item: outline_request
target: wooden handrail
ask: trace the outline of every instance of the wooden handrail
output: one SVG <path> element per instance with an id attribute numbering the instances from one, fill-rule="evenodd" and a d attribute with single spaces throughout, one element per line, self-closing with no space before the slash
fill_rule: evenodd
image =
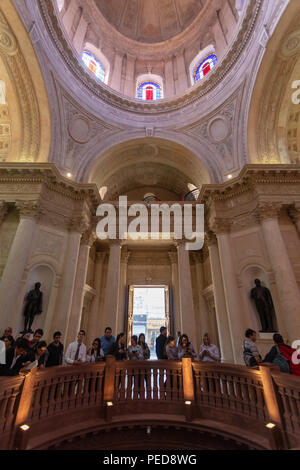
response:
<path id="1" fill-rule="evenodd" d="M 68 424 L 73 423 L 72 432 L 82 432 L 85 423 L 94 422 L 94 426 L 106 427 L 106 421 L 111 421 L 112 417 L 119 422 L 136 416 L 138 420 L 142 416 L 149 417 L 161 414 L 167 421 L 168 415 L 177 416 L 200 426 L 202 420 L 215 418 L 219 423 L 241 426 L 243 422 L 249 422 L 249 427 L 262 439 L 270 439 L 270 449 L 279 446 L 284 448 L 300 446 L 300 380 L 285 374 L 281 374 L 276 366 L 265 366 L 253 369 L 231 364 L 198 363 L 184 358 L 182 362 L 164 361 L 117 361 L 113 358 L 108 357 L 105 362 L 65 367 L 57 367 L 33 371 L 25 377 L 0 378 L 0 440 L 2 448 L 36 448 L 40 445 L 46 445 L 51 435 L 57 433 L 57 439 L 63 439 L 64 433 L 68 434 Z M 274 423 L 279 431 L 282 439 L 276 443 L 265 426 L 270 421 Z M 20 430 L 21 425 L 27 425 L 31 429 L 24 434 Z M 55 422 L 59 415 L 63 424 L 58 430 Z"/>

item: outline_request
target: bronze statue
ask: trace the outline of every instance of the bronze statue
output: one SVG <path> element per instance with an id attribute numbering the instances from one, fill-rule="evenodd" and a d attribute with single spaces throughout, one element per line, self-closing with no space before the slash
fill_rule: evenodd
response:
<path id="1" fill-rule="evenodd" d="M 25 319 L 24 328 L 24 333 L 28 332 L 33 333 L 31 328 L 34 320 L 35 315 L 40 315 L 42 312 L 42 303 L 43 295 L 40 290 L 41 286 L 41 282 L 37 282 L 34 289 L 29 292 L 26 297 L 26 304 L 24 312 Z"/>
<path id="2" fill-rule="evenodd" d="M 255 302 L 256 308 L 260 318 L 262 328 L 261 332 L 275 332 L 276 330 L 274 327 L 274 319 L 275 315 L 274 306 L 271 294 L 268 288 L 262 286 L 260 279 L 255 279 L 255 283 L 256 287 L 251 290 L 251 297 Z"/>

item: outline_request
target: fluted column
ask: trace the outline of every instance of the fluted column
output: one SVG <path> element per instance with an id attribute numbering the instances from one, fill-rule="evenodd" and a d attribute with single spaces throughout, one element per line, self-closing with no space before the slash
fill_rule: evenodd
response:
<path id="1" fill-rule="evenodd" d="M 214 292 L 217 323 L 222 360 L 225 362 L 233 362 L 234 360 L 230 329 L 224 289 L 221 267 L 218 246 L 216 237 L 211 233 L 208 241 L 208 245 Z"/>
<path id="2" fill-rule="evenodd" d="M 78 26 L 73 39 L 73 44 L 76 50 L 79 54 L 81 53 L 88 26 L 88 22 L 84 12 L 82 12 Z"/>
<path id="3" fill-rule="evenodd" d="M 124 318 L 126 306 L 125 304 L 127 296 L 126 297 L 127 285 L 127 275 L 128 263 L 130 258 L 131 252 L 128 251 L 126 246 L 121 254 L 120 277 L 119 294 L 119 298 L 118 313 L 116 325 L 117 325 L 117 332 L 126 331 L 125 326 L 125 316 Z"/>
<path id="4" fill-rule="evenodd" d="M 72 303 L 66 335 L 67 340 L 66 343 L 68 344 L 73 341 L 74 341 L 81 326 L 82 312 L 84 300 L 86 279 L 87 275 L 89 259 L 90 250 L 96 238 L 96 233 L 88 231 L 82 235 L 78 258 L 76 275 Z"/>
<path id="5" fill-rule="evenodd" d="M 171 265 L 172 286 L 172 312 L 173 318 L 171 319 L 171 323 L 175 329 L 175 333 L 178 331 L 183 331 L 182 318 L 181 319 L 180 306 L 179 293 L 178 270 L 178 256 L 175 251 L 171 251 L 168 253 Z"/>
<path id="6" fill-rule="evenodd" d="M 55 329 L 62 330 L 63 334 L 68 336 L 68 329 L 72 306 L 78 260 L 81 236 L 84 230 L 81 229 L 80 224 L 78 224 L 75 222 L 71 222 L 68 235 L 67 248 L 65 255 L 64 269 L 57 301 L 55 317 L 54 321 Z M 74 341 L 73 337 L 71 341 Z"/>
<path id="7" fill-rule="evenodd" d="M 17 202 L 16 205 L 20 213 L 20 221 L 11 247 L 3 273 L 0 288 L 1 322 L 0 326 L 4 327 L 10 324 L 13 328 L 17 327 L 18 318 L 20 314 L 18 310 L 18 294 L 20 290 L 22 280 L 27 263 L 31 253 L 33 241 L 37 224 L 37 219 L 39 212 L 38 206 L 36 202 L 27 201 L 29 202 Z"/>
<path id="8" fill-rule="evenodd" d="M 199 339 L 196 334 L 196 329 L 195 314 L 193 300 L 193 296 L 191 274 L 189 255 L 189 251 L 185 247 L 185 241 L 180 241 L 182 242 L 177 243 L 178 259 L 179 294 L 180 304 L 180 310 L 182 326 L 182 333 L 186 333 L 191 339 L 195 347 L 198 348 L 199 343 Z"/>
<path id="9" fill-rule="evenodd" d="M 199 335 L 200 340 L 206 332 L 210 333 L 210 328 L 208 308 L 206 301 L 203 295 L 204 283 L 204 279 L 203 266 L 201 262 L 200 253 L 195 252 L 193 255 L 195 266 L 197 281 L 197 289 L 199 308 L 198 317 L 199 315 L 198 337 Z"/>
<path id="10" fill-rule="evenodd" d="M 94 277 L 94 288 L 96 292 L 96 295 L 92 302 L 91 311 L 90 316 L 88 320 L 87 337 L 89 338 L 89 341 L 93 341 L 94 337 L 101 336 L 103 333 L 101 327 L 102 327 L 100 306 L 102 290 L 104 263 L 107 253 L 105 252 L 97 252 L 95 260 Z"/>
<path id="11" fill-rule="evenodd" d="M 115 331 L 117 327 L 117 319 L 119 300 L 120 267 L 121 261 L 121 242 L 118 240 L 111 240 L 110 243 L 110 248 L 108 268 L 107 277 L 105 299 L 103 316 L 106 322 L 105 325 L 111 327 Z"/>
<path id="12" fill-rule="evenodd" d="M 280 310 L 285 322 L 287 331 L 289 335 L 289 342 L 300 338 L 300 317 L 299 313 L 300 303 L 300 293 L 293 268 L 280 229 L 278 218 L 279 207 L 273 204 L 263 204 L 258 207 L 257 212 L 260 220 L 266 247 L 273 270 L 279 295 Z"/>
<path id="13" fill-rule="evenodd" d="M 236 363 L 243 363 L 242 349 L 241 345 L 247 326 L 249 329 L 249 320 L 247 312 L 244 311 L 243 304 L 237 280 L 237 275 L 232 246 L 232 241 L 230 235 L 230 223 L 229 223 L 220 219 L 216 221 L 216 228 L 220 259 L 224 288 L 226 304 L 229 320 L 230 335 L 232 344 L 234 361 Z"/>

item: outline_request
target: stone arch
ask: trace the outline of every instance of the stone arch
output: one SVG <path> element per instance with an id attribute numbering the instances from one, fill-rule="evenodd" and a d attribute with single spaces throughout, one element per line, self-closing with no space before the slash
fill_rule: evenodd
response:
<path id="1" fill-rule="evenodd" d="M 297 0 L 292 0 L 287 7 L 281 18 L 273 35 L 268 42 L 262 61 L 257 74 L 249 109 L 248 130 L 248 144 L 251 163 L 291 163 L 291 156 L 288 151 L 287 134 L 288 120 L 292 103 L 292 81 L 299 76 L 300 53 L 299 40 L 300 36 L 299 23 L 299 6 Z"/>
<path id="2" fill-rule="evenodd" d="M 0 35 L 2 39 L 0 43 L 0 57 L 1 77 L 6 84 L 5 100 L 6 104 L 1 104 L 0 123 L 6 125 L 6 142 L 10 141 L 6 153 L 0 152 L 1 161 L 19 161 L 28 162 L 47 161 L 50 147 L 50 116 L 48 100 L 41 71 L 33 49 L 31 41 L 20 20 L 16 11 L 11 2 L 7 1 L 5 5 L 5 11 L 0 8 Z M 5 123 L 2 113 L 7 106 Z M 34 35 L 34 29 L 31 34 Z"/>
<path id="3" fill-rule="evenodd" d="M 201 143 L 194 137 L 186 135 L 183 136 L 172 131 L 160 130 L 156 132 L 152 129 L 146 129 L 146 134 L 150 135 L 145 137 L 145 130 L 139 130 L 125 131 L 112 136 L 111 135 L 101 141 L 101 149 L 94 146 L 90 149 L 74 171 L 74 176 L 76 173 L 76 179 L 81 182 L 86 182 L 91 181 L 91 176 L 95 168 L 107 153 L 111 151 L 116 147 L 121 145 L 125 145 L 134 141 L 143 143 L 147 143 L 155 145 L 161 142 L 166 142 L 177 147 L 181 147 L 184 152 L 188 153 L 197 165 L 203 169 L 203 172 L 206 176 L 205 183 L 218 183 L 223 180 L 222 169 L 214 159 L 211 150 L 205 143 Z M 201 146 L 201 155 L 199 150 Z"/>

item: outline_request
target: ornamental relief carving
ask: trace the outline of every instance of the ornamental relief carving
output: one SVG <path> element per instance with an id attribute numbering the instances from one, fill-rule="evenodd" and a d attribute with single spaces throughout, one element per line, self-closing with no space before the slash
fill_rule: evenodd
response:
<path id="1" fill-rule="evenodd" d="M 207 143 L 214 153 L 219 154 L 221 157 L 226 171 L 233 169 L 235 160 L 235 146 L 234 144 L 235 140 L 233 132 L 233 126 L 237 104 L 237 97 L 234 100 L 227 104 L 210 118 L 209 120 L 203 123 L 203 122 L 192 127 L 184 129 L 185 132 L 203 140 Z"/>
<path id="2" fill-rule="evenodd" d="M 5 17 L 3 10 L 0 9 L 0 52 L 4 63 L 18 97 L 22 121 L 21 125 L 23 130 L 23 137 L 20 142 L 19 161 L 32 162 L 37 160 L 40 146 L 40 117 L 37 99 L 34 91 L 34 87 L 28 67 L 19 47 L 16 39 Z"/>

